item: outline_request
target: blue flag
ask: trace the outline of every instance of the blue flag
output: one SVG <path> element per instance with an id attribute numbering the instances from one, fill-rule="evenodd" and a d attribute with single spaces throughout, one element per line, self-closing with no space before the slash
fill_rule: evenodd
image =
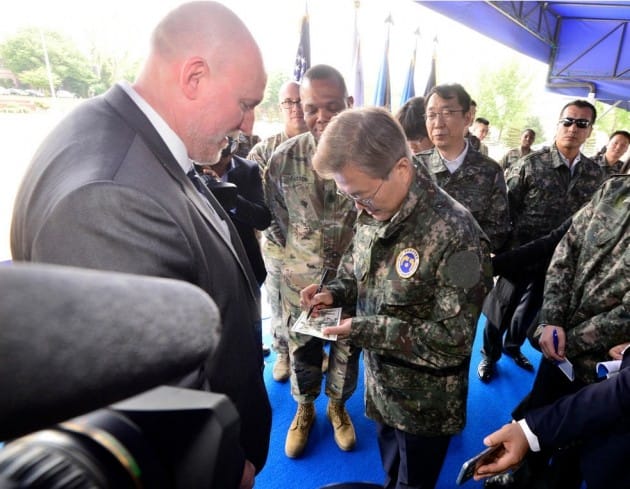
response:
<path id="1" fill-rule="evenodd" d="M 308 14 L 307 12 L 302 19 L 300 39 L 295 60 L 294 73 L 294 80 L 300 82 L 303 77 L 305 72 L 310 68 L 311 64 L 310 41 L 310 30 Z"/>
<path id="2" fill-rule="evenodd" d="M 389 72 L 389 64 L 388 60 L 389 46 L 389 36 L 390 26 L 392 23 L 391 15 L 386 19 L 387 29 L 387 34 L 383 59 L 379 73 L 374 99 L 374 105 L 384 107 L 391 110 L 391 90 Z"/>
<path id="3" fill-rule="evenodd" d="M 414 48 L 406 80 L 401 97 L 400 105 L 402 106 L 406 101 L 415 96 L 415 85 L 414 80 L 416 57 L 416 50 L 417 44 Z"/>

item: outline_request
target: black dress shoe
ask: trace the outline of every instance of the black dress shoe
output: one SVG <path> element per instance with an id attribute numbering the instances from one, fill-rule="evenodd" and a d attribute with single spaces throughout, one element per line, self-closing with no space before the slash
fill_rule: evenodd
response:
<path id="1" fill-rule="evenodd" d="M 482 358 L 478 366 L 477 371 L 480 380 L 487 383 L 491 380 L 494 372 L 494 363 L 486 358 Z"/>
<path id="2" fill-rule="evenodd" d="M 512 352 L 504 351 L 505 354 L 511 357 L 518 366 L 523 369 L 532 372 L 534 371 L 534 367 L 530 362 L 520 351 Z"/>

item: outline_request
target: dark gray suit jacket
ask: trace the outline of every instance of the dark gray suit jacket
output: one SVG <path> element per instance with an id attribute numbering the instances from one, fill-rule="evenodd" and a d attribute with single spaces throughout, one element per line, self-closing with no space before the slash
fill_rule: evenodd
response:
<path id="1" fill-rule="evenodd" d="M 206 378 L 213 392 L 225 393 L 235 404 L 241 419 L 241 444 L 243 451 L 236 462 L 242 469 L 243 457 L 248 457 L 260 472 L 266 460 L 271 426 L 271 411 L 261 371 L 263 363 L 260 334 L 256 334 L 255 324 L 260 321 L 260 292 L 240 240 L 229 218 L 214 198 L 212 204 L 229 226 L 234 251 L 208 221 L 209 209 L 152 125 L 121 87 L 115 86 L 103 96 L 86 101 L 61 122 L 42 144 L 26 174 L 16 200 L 11 231 L 11 246 L 14 260 L 44 262 L 180 279 L 199 286 L 213 298 L 220 310 L 223 330 L 217 350 L 201 369 L 194 387 L 200 387 Z"/>

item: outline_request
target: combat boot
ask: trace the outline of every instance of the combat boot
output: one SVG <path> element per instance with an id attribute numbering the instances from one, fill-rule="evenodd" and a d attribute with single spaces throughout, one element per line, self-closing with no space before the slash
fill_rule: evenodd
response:
<path id="1" fill-rule="evenodd" d="M 283 382 L 287 380 L 290 376 L 290 365 L 289 354 L 285 352 L 285 353 L 278 352 L 274 365 L 272 373 L 274 380 L 279 382 Z"/>
<path id="2" fill-rule="evenodd" d="M 347 412 L 343 403 L 331 401 L 330 399 L 327 408 L 327 415 L 332 425 L 334 432 L 334 438 L 336 443 L 341 450 L 348 451 L 352 450 L 356 443 L 356 437 L 354 428 L 351 420 Z"/>
<path id="3" fill-rule="evenodd" d="M 302 403 L 298 404 L 298 409 L 287 434 L 285 445 L 285 454 L 291 458 L 296 458 L 301 455 L 307 443 L 310 430 L 315 420 L 315 411 L 313 403 Z"/>

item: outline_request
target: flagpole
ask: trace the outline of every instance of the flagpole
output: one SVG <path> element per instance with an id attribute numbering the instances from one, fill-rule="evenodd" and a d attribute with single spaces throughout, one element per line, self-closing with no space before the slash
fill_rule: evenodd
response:
<path id="1" fill-rule="evenodd" d="M 425 89 L 424 96 L 426 97 L 431 89 L 437 84 L 437 77 L 436 73 L 437 73 L 436 65 L 437 51 L 438 39 L 436 34 L 433 41 L 433 52 L 431 62 L 431 66 L 429 75 Z"/>
<path id="2" fill-rule="evenodd" d="M 391 17 L 391 11 L 385 21 L 387 26 L 384 56 L 379 73 L 376 90 L 374 98 L 374 105 L 384 107 L 391 111 L 391 89 L 389 77 L 389 64 L 388 59 L 389 51 L 390 29 L 393 24 L 392 15 Z"/>
<path id="3" fill-rule="evenodd" d="M 418 26 L 414 33 L 414 46 L 407 76 L 404 88 L 401 96 L 401 100 L 400 105 L 402 106 L 406 101 L 415 96 L 415 81 L 414 79 L 415 75 L 416 55 L 417 51 L 418 39 L 420 36 L 420 30 Z"/>
<path id="4" fill-rule="evenodd" d="M 361 46 L 358 25 L 358 20 L 360 4 L 360 0 L 354 0 L 355 11 L 354 22 L 354 39 L 352 63 L 353 83 L 353 107 L 362 107 L 364 104 L 364 89 L 363 72 L 361 54 Z"/>

